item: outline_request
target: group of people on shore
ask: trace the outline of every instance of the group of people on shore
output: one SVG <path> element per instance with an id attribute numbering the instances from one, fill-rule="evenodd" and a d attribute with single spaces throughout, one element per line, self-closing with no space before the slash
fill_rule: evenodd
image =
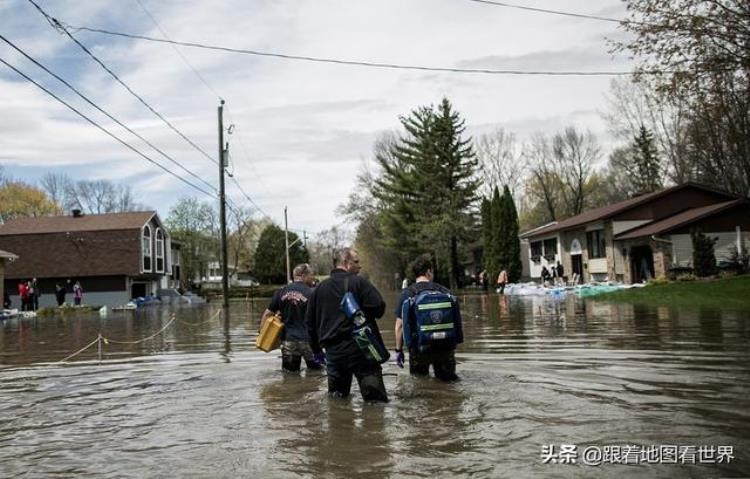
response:
<path id="1" fill-rule="evenodd" d="M 37 311 L 39 307 L 39 298 L 43 295 L 37 278 L 33 278 L 30 280 L 26 280 L 18 282 L 18 293 L 21 304 L 21 311 Z M 65 283 L 55 283 L 55 297 L 57 305 L 61 306 L 65 304 L 65 299 L 69 288 L 73 290 L 74 304 L 77 306 L 81 305 L 83 300 L 83 290 L 80 281 L 76 281 L 71 288 L 70 283 L 70 279 Z M 12 307 L 10 298 L 7 291 L 5 291 L 3 302 L 3 307 L 8 308 Z"/>
<path id="2" fill-rule="evenodd" d="M 281 345 L 283 371 L 299 371 L 303 358 L 308 369 L 326 369 L 329 395 L 336 397 L 349 397 L 353 378 L 357 379 L 362 397 L 365 401 L 388 402 L 388 395 L 383 381 L 382 364 L 389 360 L 390 354 L 385 346 L 377 322 L 386 312 L 386 304 L 377 288 L 359 274 L 361 267 L 357 251 L 351 248 L 343 248 L 335 253 L 335 266 L 329 277 L 313 288 L 314 274 L 309 264 L 298 264 L 293 271 L 293 282 L 276 291 L 261 319 L 261 324 L 276 313 L 281 316 L 284 327 Z M 394 310 L 395 318 L 395 363 L 403 369 L 406 361 L 404 350 L 409 352 L 409 370 L 412 375 L 428 376 L 430 364 L 438 380 L 457 381 L 455 353 L 456 346 L 463 342 L 463 328 L 458 304 L 448 289 L 433 281 L 433 265 L 428 255 L 422 255 L 415 260 L 411 268 L 416 282 L 403 289 Z"/>
<path id="3" fill-rule="evenodd" d="M 18 287 L 18 292 L 21 303 L 21 311 L 35 311 L 38 309 L 39 299 L 41 292 L 39 288 L 37 278 L 32 278 L 34 279 L 19 282 Z"/>

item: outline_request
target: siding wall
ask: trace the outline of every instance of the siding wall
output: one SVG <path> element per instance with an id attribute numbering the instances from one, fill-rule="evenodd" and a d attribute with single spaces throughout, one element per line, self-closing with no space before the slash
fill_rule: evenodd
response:
<path id="1" fill-rule="evenodd" d="M 677 234 L 670 237 L 673 242 L 673 258 L 675 265 L 683 267 L 692 267 L 692 241 L 689 234 Z M 719 233 L 707 233 L 707 236 L 719 239 L 714 246 L 715 255 L 717 262 L 722 261 L 729 261 L 732 251 L 736 251 L 736 244 L 737 236 L 736 232 L 723 232 Z M 746 249 L 750 250 L 750 232 L 741 232 L 742 240 Z"/>

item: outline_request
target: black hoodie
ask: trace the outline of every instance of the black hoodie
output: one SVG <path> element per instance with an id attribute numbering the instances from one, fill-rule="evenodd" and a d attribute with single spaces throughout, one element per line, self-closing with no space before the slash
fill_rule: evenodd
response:
<path id="1" fill-rule="evenodd" d="M 376 288 L 367 280 L 355 274 L 337 268 L 332 271 L 330 277 L 322 282 L 318 287 L 314 289 L 309 301 L 306 314 L 306 321 L 308 330 L 310 345 L 314 352 L 320 352 L 321 347 L 326 347 L 339 341 L 350 338 L 353 327 L 352 321 L 346 317 L 340 309 L 340 303 L 345 293 L 344 286 L 347 282 L 348 291 L 352 292 L 374 333 L 380 338 L 380 333 L 375 320 L 383 316 L 386 306 L 382 297 Z"/>

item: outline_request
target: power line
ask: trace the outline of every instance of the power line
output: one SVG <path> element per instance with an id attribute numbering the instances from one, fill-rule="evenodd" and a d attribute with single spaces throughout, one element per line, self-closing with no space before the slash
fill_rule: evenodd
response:
<path id="1" fill-rule="evenodd" d="M 212 93 L 220 99 L 223 98 L 207 81 L 182 53 L 176 45 L 172 44 L 172 48 L 186 65 L 196 76 L 203 85 Z M 250 160 L 243 140 L 239 132 L 237 132 L 237 137 L 240 143 L 242 152 L 247 163 L 250 165 L 259 181 L 267 191 L 267 188 L 255 166 Z M 166 31 L 161 27 L 159 23 L 146 7 L 141 0 L 135 0 L 156 27 L 167 40 L 171 40 Z M 236 178 L 235 181 L 243 194 L 255 207 L 258 211 L 262 211 L 247 193 L 239 187 Z M 234 124 L 231 114 L 227 108 L 226 112 L 231 124 Z M 236 204 L 231 204 L 232 209 L 237 213 L 240 211 Z M 228 198 L 230 203 L 233 201 Z M 231 177 L 235 177 L 234 173 Z"/>
<path id="2" fill-rule="evenodd" d="M 253 171 L 256 177 L 266 192 L 266 193 L 270 193 L 269 188 L 268 188 L 259 172 L 255 166 L 254 161 L 251 160 L 247 149 L 243 140 L 241 132 L 241 128 L 237 128 L 237 131 L 233 134 L 236 134 L 238 139 L 243 157 L 245 161 L 250 167 Z M 231 125 L 235 125 L 229 108 L 224 111 L 226 111 L 228 117 Z"/>
<path id="3" fill-rule="evenodd" d="M 466 0 L 468 1 L 477 3 L 497 6 L 541 13 L 551 14 L 578 18 L 612 22 L 620 24 L 629 23 L 634 23 L 629 21 L 608 17 L 562 11 L 525 6 L 490 0 Z"/>
<path id="4" fill-rule="evenodd" d="M 0 62 L 34 85 L 58 101 L 94 126 L 126 147 L 145 159 L 186 184 L 203 193 L 214 198 L 214 195 L 174 173 L 139 150 L 117 136 L 84 114 L 33 79 L 28 76 L 0 57 Z"/>
<path id="5" fill-rule="evenodd" d="M 19 47 L 1 34 L 0 39 L 10 46 L 34 64 L 65 85 L 90 105 L 120 126 L 135 136 L 187 173 L 214 190 L 215 187 L 185 167 L 166 153 L 103 109 L 68 82 L 35 59 L 29 55 Z"/>
<path id="6" fill-rule="evenodd" d="M 200 73 L 188 60 L 176 46 L 172 45 L 173 50 L 175 51 L 182 60 L 193 72 L 205 87 L 213 94 L 220 99 L 223 99 L 210 84 L 205 79 Z M 169 36 L 166 32 L 160 25 L 154 16 L 149 11 L 141 1 L 142 0 L 135 0 L 161 33 L 165 39 L 170 40 Z"/>
<path id="7" fill-rule="evenodd" d="M 634 73 L 627 71 L 555 71 L 507 70 L 468 68 L 436 67 L 376 62 L 347 60 L 328 58 L 285 54 L 204 44 L 195 42 L 189 42 L 163 39 L 142 35 L 119 32 L 96 28 L 67 26 L 72 30 L 89 32 L 159 43 L 179 45 L 188 47 L 220 51 L 232 53 L 312 62 L 376 68 L 403 70 L 410 70 L 467 74 L 513 75 L 534 76 L 629 76 Z M 650 70 L 642 73 L 649 74 L 673 73 L 675 71 L 663 70 Z"/>
<path id="8" fill-rule="evenodd" d="M 275 221 L 262 209 L 260 207 L 244 190 L 239 182 L 236 177 L 232 176 L 231 177 L 237 187 L 242 194 L 257 210 L 259 212 L 267 219 L 275 223 Z"/>
<path id="9" fill-rule="evenodd" d="M 170 122 L 139 95 L 134 91 L 84 45 L 75 38 L 61 22 L 47 14 L 34 0 L 28 0 L 47 20 L 55 29 L 66 35 L 75 43 L 132 95 L 176 133 L 207 158 L 218 165 L 217 161 L 180 131 Z"/>

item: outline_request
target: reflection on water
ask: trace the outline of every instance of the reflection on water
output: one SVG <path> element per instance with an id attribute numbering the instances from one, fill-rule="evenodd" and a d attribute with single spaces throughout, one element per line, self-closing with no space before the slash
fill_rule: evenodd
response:
<path id="1" fill-rule="evenodd" d="M 236 303 L 224 314 L 215 306 L 156 308 L 112 314 L 106 319 L 93 316 L 9 320 L 0 325 L 0 463 L 3 477 L 99 476 L 108 477 L 353 477 L 446 477 L 559 477 L 704 477 L 750 475 L 750 350 L 750 311 L 692 310 L 586 301 L 574 298 L 475 296 L 461 297 L 467 340 L 458 351 L 460 382 L 453 384 L 413 378 L 391 363 L 384 366 L 391 403 L 384 405 L 364 405 L 357 394 L 346 400 L 328 400 L 324 372 L 281 373 L 279 351 L 265 354 L 254 349 L 257 321 L 267 301 Z M 733 445 L 736 458 L 728 465 L 701 466 L 653 465 L 636 467 L 617 465 L 595 467 L 541 464 L 541 445 L 562 443 L 584 445 L 638 444 Z M 110 339 L 134 343 L 161 330 L 175 314 L 177 320 L 155 338 L 136 344 L 103 344 L 101 362 L 94 347 L 65 364 L 54 363 L 86 345 L 100 334 Z M 381 322 L 386 342 L 393 347 L 393 317 Z"/>

